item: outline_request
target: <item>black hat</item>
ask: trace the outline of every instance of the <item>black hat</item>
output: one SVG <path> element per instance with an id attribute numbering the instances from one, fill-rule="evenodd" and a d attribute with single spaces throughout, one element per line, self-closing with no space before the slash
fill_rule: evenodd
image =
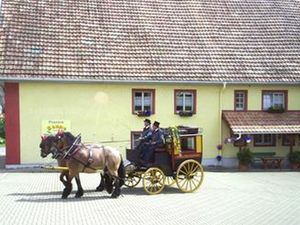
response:
<path id="1" fill-rule="evenodd" d="M 151 121 L 149 119 L 145 119 L 144 122 L 146 122 L 150 124 L 151 124 Z"/>
<path id="2" fill-rule="evenodd" d="M 153 123 L 154 126 L 159 127 L 160 123 L 156 121 Z"/>

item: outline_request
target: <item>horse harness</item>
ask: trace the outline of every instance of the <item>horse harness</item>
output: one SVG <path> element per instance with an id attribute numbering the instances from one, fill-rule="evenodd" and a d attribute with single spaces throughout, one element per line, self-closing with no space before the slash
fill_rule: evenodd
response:
<path id="1" fill-rule="evenodd" d="M 78 144 L 79 139 L 80 141 L 80 136 L 78 135 L 77 137 L 70 147 L 68 146 L 62 149 L 59 153 L 57 151 L 54 155 L 54 158 L 62 157 L 62 159 L 71 159 L 71 158 L 75 160 L 81 164 L 85 166 L 84 167 L 82 171 L 83 173 L 86 168 L 94 169 L 92 170 L 97 170 L 97 169 L 90 166 L 92 164 L 93 160 L 93 152 L 92 147 L 87 148 L 89 153 L 89 157 L 87 161 L 87 163 L 85 163 L 78 159 L 74 157 L 79 150 L 85 145 L 81 144 Z"/>

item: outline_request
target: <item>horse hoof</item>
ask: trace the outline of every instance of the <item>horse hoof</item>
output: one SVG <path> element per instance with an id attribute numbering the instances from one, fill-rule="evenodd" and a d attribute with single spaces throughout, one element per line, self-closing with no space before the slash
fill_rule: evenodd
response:
<path id="1" fill-rule="evenodd" d="M 108 186 L 105 188 L 109 195 L 110 194 L 113 192 L 113 186 Z"/>
<path id="2" fill-rule="evenodd" d="M 104 187 L 100 186 L 99 185 L 96 189 L 97 192 L 102 192 L 104 189 Z"/>
<path id="3" fill-rule="evenodd" d="M 81 198 L 83 195 L 83 193 L 76 193 L 75 198 Z"/>
<path id="4" fill-rule="evenodd" d="M 62 198 L 63 199 L 67 199 L 68 196 L 66 195 L 62 195 L 61 199 Z"/>
<path id="5" fill-rule="evenodd" d="M 111 196 L 113 198 L 118 198 L 120 195 L 120 191 L 116 190 L 114 190 Z"/>
<path id="6" fill-rule="evenodd" d="M 120 196 L 118 195 L 113 193 L 111 196 L 111 198 L 118 198 Z"/>

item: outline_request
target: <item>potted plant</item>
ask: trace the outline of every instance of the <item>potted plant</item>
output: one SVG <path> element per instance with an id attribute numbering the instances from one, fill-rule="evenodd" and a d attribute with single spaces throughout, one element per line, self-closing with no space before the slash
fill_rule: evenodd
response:
<path id="1" fill-rule="evenodd" d="M 250 162 L 251 163 L 253 159 L 253 154 L 248 147 L 245 147 L 243 148 L 237 153 L 237 157 L 239 161 L 239 168 L 241 171 L 245 171 L 248 170 Z"/>
<path id="2" fill-rule="evenodd" d="M 272 106 L 268 108 L 267 112 L 272 113 L 282 113 L 286 110 L 281 106 Z"/>
<path id="3" fill-rule="evenodd" d="M 192 116 L 194 114 L 190 111 L 180 111 L 179 114 L 179 116 L 186 117 Z"/>
<path id="4" fill-rule="evenodd" d="M 145 111 L 139 111 L 135 114 L 137 114 L 137 116 L 142 117 L 146 117 L 151 115 L 151 111 L 147 110 L 143 110 Z"/>
<path id="5" fill-rule="evenodd" d="M 288 159 L 290 163 L 292 169 L 296 169 L 300 167 L 300 151 L 292 151 L 294 152 L 290 152 L 288 155 Z"/>

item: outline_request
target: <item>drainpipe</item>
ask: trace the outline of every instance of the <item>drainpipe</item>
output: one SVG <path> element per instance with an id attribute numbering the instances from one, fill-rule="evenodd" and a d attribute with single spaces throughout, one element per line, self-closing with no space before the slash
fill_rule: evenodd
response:
<path id="1" fill-rule="evenodd" d="M 226 88 L 227 84 L 227 82 L 223 82 L 223 87 L 220 89 L 219 94 L 219 120 L 220 118 L 219 127 L 219 139 L 221 145 L 223 143 L 222 136 L 222 117 L 223 101 L 223 93 Z"/>

